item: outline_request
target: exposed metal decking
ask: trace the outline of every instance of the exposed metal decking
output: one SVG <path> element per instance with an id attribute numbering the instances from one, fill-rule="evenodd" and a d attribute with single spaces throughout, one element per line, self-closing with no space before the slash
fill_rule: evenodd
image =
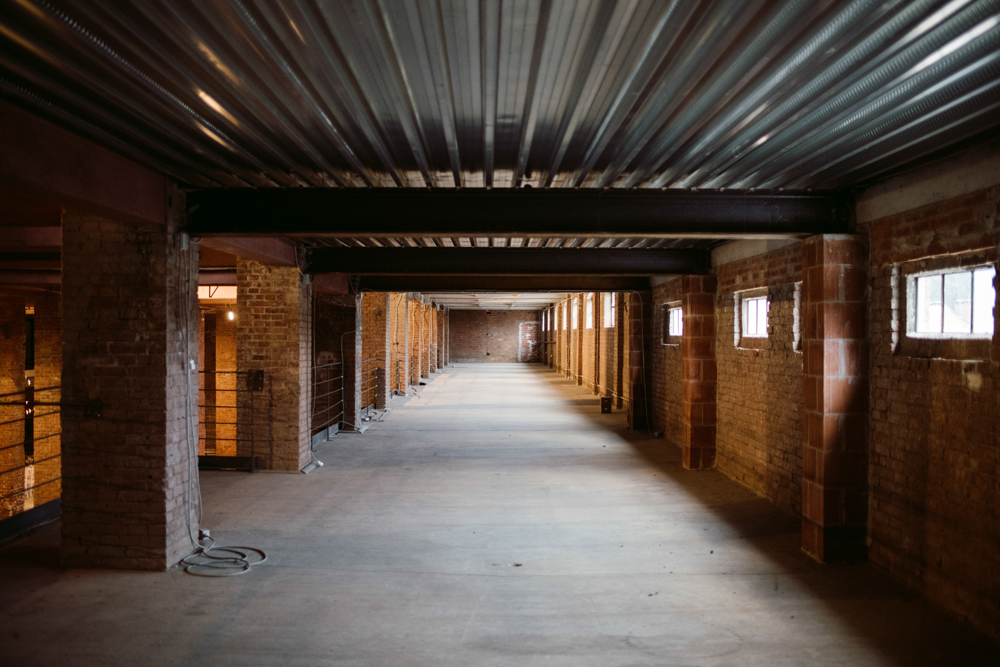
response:
<path id="1" fill-rule="evenodd" d="M 130 0 L 20 0 L 0 5 L 0 94 L 157 171 L 195 186 L 496 187 L 838 188 L 859 182 L 1000 124 L 1000 0 L 826 0 L 748 1 L 452 0 L 357 0 L 319 3 L 306 0 Z"/>

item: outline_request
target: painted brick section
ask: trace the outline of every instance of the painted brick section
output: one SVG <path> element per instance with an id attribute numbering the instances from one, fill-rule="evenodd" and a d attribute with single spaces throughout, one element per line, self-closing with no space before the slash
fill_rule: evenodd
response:
<path id="1" fill-rule="evenodd" d="M 666 305 L 672 303 L 680 303 L 682 296 L 683 279 L 679 278 L 657 286 L 653 289 L 654 313 L 654 321 L 652 329 L 654 334 L 653 352 L 652 356 L 654 371 L 651 382 L 652 411 L 654 430 L 663 433 L 667 441 L 681 447 L 684 436 L 683 405 L 684 385 L 682 374 L 682 365 L 681 346 L 679 342 L 662 338 L 665 331 Z"/>
<path id="2" fill-rule="evenodd" d="M 801 244 L 793 244 L 778 250 L 721 266 L 718 270 L 717 321 L 717 405 L 716 466 L 721 472 L 787 511 L 799 515 L 801 506 L 802 378 L 802 355 L 794 349 L 795 283 L 801 281 Z M 767 287 L 770 306 L 771 335 L 754 343 L 757 347 L 738 347 L 734 341 L 735 291 Z"/>
<path id="3" fill-rule="evenodd" d="M 1000 637 L 1000 441 L 998 378 L 998 337 L 995 333 L 991 358 L 973 361 L 910 357 L 893 350 L 893 265 L 908 260 L 986 249 L 995 254 L 1000 188 L 990 188 L 874 221 L 865 227 L 870 234 L 870 271 L 872 290 L 869 309 L 871 369 L 870 373 L 869 470 L 869 560 L 934 601 L 960 615 L 991 636 Z"/>
<path id="4" fill-rule="evenodd" d="M 519 339 L 522 323 L 538 324 L 538 311 L 514 311 L 450 310 L 449 314 L 451 334 L 451 358 L 453 363 L 518 363 Z M 537 362 L 539 358 L 535 357 L 532 361 Z"/>
<path id="5" fill-rule="evenodd" d="M 805 551 L 821 562 L 864 559 L 868 501 L 867 478 L 868 367 L 866 322 L 867 296 L 867 249 L 863 236 L 814 236 L 803 241 L 803 403 L 804 417 L 802 463 L 802 544 Z"/>
<path id="6" fill-rule="evenodd" d="M 683 331 L 681 338 L 681 357 L 683 390 L 681 407 L 682 435 L 681 443 L 683 466 L 688 469 L 707 469 L 714 466 L 716 455 L 716 435 L 717 379 L 715 299 L 717 288 L 716 276 L 683 276 L 682 283 Z"/>
<path id="7" fill-rule="evenodd" d="M 164 570 L 193 549 L 188 525 L 197 528 L 197 508 L 190 492 L 198 468 L 192 459 L 197 448 L 188 426 L 197 422 L 197 402 L 189 362 L 197 353 L 197 243 L 191 243 L 188 250 L 180 250 L 172 235 L 163 230 L 142 229 L 97 217 L 63 213 L 63 398 L 67 406 L 63 413 L 63 452 L 62 559 L 65 566 Z M 83 406 L 100 402 L 100 417 L 88 415 Z M 172 216 L 183 210 L 183 198 L 174 193 Z"/>
<path id="8" fill-rule="evenodd" d="M 312 343 L 312 310 L 311 287 L 295 267 L 272 267 L 239 257 L 237 264 L 237 367 L 240 372 L 263 371 L 265 379 L 263 392 L 241 392 L 239 411 L 253 409 L 253 425 L 240 418 L 239 454 L 261 456 L 268 469 L 299 470 L 309 463 L 311 404 L 310 366 Z"/>

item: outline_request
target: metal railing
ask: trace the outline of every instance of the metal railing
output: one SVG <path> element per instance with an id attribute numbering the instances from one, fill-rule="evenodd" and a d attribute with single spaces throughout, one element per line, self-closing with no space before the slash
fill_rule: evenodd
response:
<path id="1" fill-rule="evenodd" d="M 255 411 L 256 407 L 255 394 L 263 390 L 263 371 L 199 371 L 199 450 L 210 456 L 226 456 L 233 457 L 243 455 L 256 456 Z"/>
<path id="2" fill-rule="evenodd" d="M 361 378 L 360 376 L 362 405 L 360 417 L 374 410 L 376 406 L 378 359 L 372 358 L 361 361 Z"/>
<path id="3" fill-rule="evenodd" d="M 312 370 L 313 405 L 312 415 L 311 435 L 315 436 L 327 429 L 339 430 L 340 424 L 344 416 L 345 399 L 344 392 L 344 366 L 342 361 L 314 366 Z"/>
<path id="4" fill-rule="evenodd" d="M 58 499 L 61 494 L 61 387 L 37 388 L 30 386 L 23 390 L 0 395 L 0 519 L 8 518 L 48 501 Z"/>

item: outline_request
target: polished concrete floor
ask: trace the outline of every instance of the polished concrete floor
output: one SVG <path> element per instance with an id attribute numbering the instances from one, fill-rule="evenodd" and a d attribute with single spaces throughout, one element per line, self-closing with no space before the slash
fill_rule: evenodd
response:
<path id="1" fill-rule="evenodd" d="M 164 573 L 59 570 L 57 524 L 0 550 L 0 665 L 349 665 L 406 666 L 551 665 L 612 667 L 630 665 L 1000 665 L 1000 648 L 865 565 L 819 566 L 801 554 L 796 522 L 716 472 L 684 472 L 676 448 L 625 428 L 623 414 L 600 415 L 596 397 L 539 366 L 497 364 L 450 367 L 412 398 L 394 400 L 392 412 L 362 435 L 341 436 L 318 448 L 325 467 L 309 475 L 203 473 L 204 524 L 222 542 L 266 549 L 268 560 L 244 576 L 222 579 L 195 578 L 177 569 Z"/>

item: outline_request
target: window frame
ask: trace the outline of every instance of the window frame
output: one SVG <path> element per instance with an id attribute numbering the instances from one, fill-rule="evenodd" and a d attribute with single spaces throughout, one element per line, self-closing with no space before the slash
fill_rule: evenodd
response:
<path id="1" fill-rule="evenodd" d="M 771 299 L 770 290 L 767 286 L 734 292 L 734 347 L 745 349 L 761 349 L 769 346 L 769 342 L 773 333 L 773 326 L 770 321 L 770 313 Z M 764 335 L 750 335 L 744 333 L 745 303 L 761 299 L 765 302 L 765 318 Z"/>
<path id="2" fill-rule="evenodd" d="M 616 299 L 617 293 L 613 292 L 605 292 L 602 296 L 602 310 L 603 328 L 607 329 L 616 327 Z"/>
<path id="3" fill-rule="evenodd" d="M 595 319 L 595 298 L 594 293 L 587 293 L 584 299 L 584 329 L 589 330 L 594 329 Z"/>
<path id="4" fill-rule="evenodd" d="M 938 256 L 902 263 L 894 267 L 894 323 L 900 334 L 893 339 L 894 353 L 902 356 L 959 360 L 981 360 L 989 358 L 996 329 L 996 297 L 997 273 L 996 252 L 993 248 L 955 255 Z M 994 323 L 993 334 L 916 332 L 917 279 L 929 276 L 971 272 L 984 268 L 994 268 Z"/>
<path id="5" fill-rule="evenodd" d="M 681 301 L 672 301 L 660 305 L 662 321 L 661 334 L 661 344 L 674 346 L 680 345 L 683 332 L 683 310 Z M 670 333 L 670 322 L 671 312 L 681 311 L 681 332 L 675 335 Z"/>
<path id="6" fill-rule="evenodd" d="M 571 303 L 571 330 L 579 330 L 579 297 L 573 297 Z"/>

